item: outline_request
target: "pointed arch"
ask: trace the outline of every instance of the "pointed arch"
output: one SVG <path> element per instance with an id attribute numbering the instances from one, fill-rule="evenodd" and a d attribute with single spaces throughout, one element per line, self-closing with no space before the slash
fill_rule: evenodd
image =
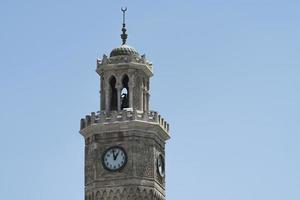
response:
<path id="1" fill-rule="evenodd" d="M 96 194 L 96 198 L 94 199 L 99 200 L 100 200 L 100 191 L 97 191 Z"/>

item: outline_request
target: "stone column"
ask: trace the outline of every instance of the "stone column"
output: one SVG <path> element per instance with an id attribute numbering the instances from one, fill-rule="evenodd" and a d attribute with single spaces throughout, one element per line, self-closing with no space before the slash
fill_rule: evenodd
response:
<path id="1" fill-rule="evenodd" d="M 143 89 L 143 111 L 146 111 L 146 106 L 147 108 L 146 101 L 146 92 L 144 88 Z"/>
<path id="2" fill-rule="evenodd" d="M 151 110 L 149 109 L 150 97 L 150 91 L 149 93 L 150 89 L 149 86 L 150 82 L 149 81 L 149 77 L 147 80 L 146 92 L 147 106 L 147 111 Z"/>
<path id="3" fill-rule="evenodd" d="M 144 106 L 143 101 L 144 97 L 143 86 L 140 86 L 140 109 L 143 111 Z"/>
<path id="4" fill-rule="evenodd" d="M 133 88 L 134 88 L 133 84 L 129 84 L 128 89 L 129 87 L 129 92 L 128 90 L 129 96 L 129 108 L 133 108 Z"/>
<path id="5" fill-rule="evenodd" d="M 121 111 L 121 94 L 122 86 L 118 86 L 116 87 L 117 91 L 117 110 L 120 111 Z"/>
<path id="6" fill-rule="evenodd" d="M 149 111 L 149 102 L 150 96 L 149 91 L 147 91 L 146 96 L 147 101 L 146 102 L 146 111 Z"/>
<path id="7" fill-rule="evenodd" d="M 100 98 L 100 110 L 105 110 L 104 99 L 104 92 L 105 94 L 104 89 L 104 81 L 103 74 L 100 74 L 100 92 L 99 90 Z"/>
<path id="8" fill-rule="evenodd" d="M 105 90 L 105 111 L 108 112 L 110 111 L 110 90 L 109 85 L 106 85 Z"/>

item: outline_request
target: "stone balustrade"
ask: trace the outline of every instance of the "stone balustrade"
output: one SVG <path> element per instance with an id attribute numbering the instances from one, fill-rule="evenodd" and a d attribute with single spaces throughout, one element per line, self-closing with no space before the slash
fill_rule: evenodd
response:
<path id="1" fill-rule="evenodd" d="M 81 130 L 93 124 L 102 123 L 109 123 L 127 121 L 142 121 L 155 123 L 157 124 L 167 132 L 169 132 L 169 125 L 161 116 L 158 112 L 154 111 L 144 112 L 136 110 L 124 110 L 120 111 L 114 111 L 108 112 L 108 113 L 104 111 L 92 112 L 91 115 L 86 115 L 86 117 L 81 119 L 80 126 L 80 130 Z"/>

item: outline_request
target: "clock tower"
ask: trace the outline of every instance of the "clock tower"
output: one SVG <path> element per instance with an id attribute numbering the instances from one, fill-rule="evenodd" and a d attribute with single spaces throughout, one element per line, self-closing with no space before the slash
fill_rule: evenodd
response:
<path id="1" fill-rule="evenodd" d="M 121 37 L 122 41 L 122 45 L 112 50 L 109 56 L 104 54 L 102 58 L 97 60 L 97 66 L 96 71 L 100 77 L 100 111 L 91 113 L 81 120 L 80 125 L 80 134 L 84 137 L 85 143 L 85 200 L 165 200 L 165 142 L 170 138 L 169 133 L 169 125 L 159 113 L 149 109 L 150 87 L 150 79 L 153 75 L 153 67 L 151 62 L 146 59 L 145 55 L 141 55 L 132 47 L 126 44 L 127 36 L 126 32 L 125 17 L 126 9 L 122 9 L 123 13 L 123 24 Z"/>

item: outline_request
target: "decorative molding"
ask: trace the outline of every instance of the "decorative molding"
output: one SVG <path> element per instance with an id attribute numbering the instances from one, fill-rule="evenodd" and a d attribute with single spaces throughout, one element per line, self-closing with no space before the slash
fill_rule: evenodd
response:
<path id="1" fill-rule="evenodd" d="M 136 141 L 136 143 L 133 147 L 133 151 L 135 156 L 136 164 L 136 175 L 140 177 L 154 178 L 154 167 L 153 162 L 154 164 L 153 146 L 148 143 L 140 141 L 141 142 Z"/>
<path id="2" fill-rule="evenodd" d="M 120 56 L 108 57 L 104 54 L 102 58 L 102 61 L 101 59 L 97 59 L 97 68 L 101 67 L 103 65 L 112 64 L 129 63 L 136 63 L 149 65 L 147 66 L 152 69 L 152 63 L 145 58 L 147 57 L 143 56 L 139 57 L 127 55 L 123 56 Z"/>
<path id="3" fill-rule="evenodd" d="M 125 187 L 110 188 L 98 189 L 94 190 L 96 191 L 90 192 L 86 195 L 87 199 L 88 200 L 165 200 L 165 197 L 157 191 L 155 189 L 151 188 L 132 186 L 129 186 Z"/>

